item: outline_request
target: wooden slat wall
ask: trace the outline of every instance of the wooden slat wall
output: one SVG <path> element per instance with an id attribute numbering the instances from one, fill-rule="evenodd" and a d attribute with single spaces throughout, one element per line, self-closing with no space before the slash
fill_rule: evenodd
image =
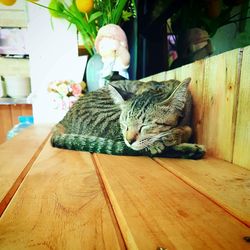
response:
<path id="1" fill-rule="evenodd" d="M 245 166 L 250 170 L 250 69 L 250 46 L 244 49 L 241 72 L 240 81 L 239 97 L 238 101 L 237 114 L 236 130 L 235 137 L 235 144 L 233 158 L 233 162 L 238 165 Z"/>
<path id="2" fill-rule="evenodd" d="M 239 165 L 246 168 L 250 169 L 250 156 L 249 152 L 250 144 L 250 75 L 249 71 L 250 59 L 250 46 L 243 49 L 238 49 L 231 51 L 212 57 L 192 63 L 170 71 L 160 73 L 150 77 L 143 79 L 144 81 L 151 80 L 157 80 L 159 81 L 173 79 L 183 80 L 188 77 L 192 78 L 190 89 L 192 93 L 194 106 L 194 114 L 193 120 L 194 136 L 197 143 L 204 144 L 207 149 L 207 154 Z"/>

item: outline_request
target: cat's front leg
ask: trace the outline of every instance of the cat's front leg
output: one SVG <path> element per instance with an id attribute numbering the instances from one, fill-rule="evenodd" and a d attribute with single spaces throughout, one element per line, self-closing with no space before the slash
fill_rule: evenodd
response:
<path id="1" fill-rule="evenodd" d="M 178 127 L 171 130 L 165 135 L 156 141 L 148 148 L 151 154 L 153 155 L 157 154 L 161 154 L 166 149 L 175 145 L 181 144 L 183 142 L 187 142 L 191 136 L 192 130 L 189 126 L 185 126 L 181 127 Z"/>
<path id="2" fill-rule="evenodd" d="M 188 143 L 182 143 L 171 147 L 170 150 L 171 151 L 175 154 L 176 154 L 177 157 L 184 158 L 198 159 L 203 157 L 205 155 L 206 151 L 205 147 L 203 145 Z"/>
<path id="3" fill-rule="evenodd" d="M 154 155 L 162 153 L 165 149 L 165 146 L 163 142 L 161 141 L 157 141 L 155 142 L 148 148 L 151 154 Z"/>

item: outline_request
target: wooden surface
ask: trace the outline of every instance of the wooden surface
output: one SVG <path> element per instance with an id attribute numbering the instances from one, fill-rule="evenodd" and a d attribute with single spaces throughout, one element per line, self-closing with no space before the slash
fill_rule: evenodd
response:
<path id="1" fill-rule="evenodd" d="M 7 137 L 7 132 L 12 128 L 13 122 L 12 124 L 11 107 L 10 109 L 9 105 L 0 105 L 0 144 L 6 141 Z"/>
<path id="2" fill-rule="evenodd" d="M 154 80 L 163 81 L 161 80 L 177 79 L 181 81 L 188 77 L 192 77 L 190 88 L 193 98 L 193 122 L 194 138 L 196 142 L 206 146 L 208 155 L 237 164 L 245 168 L 250 169 L 250 156 L 249 152 L 250 146 L 250 126 L 249 121 L 250 113 L 250 75 L 249 71 L 250 59 L 250 46 L 240 49 L 233 50 L 225 53 L 192 63 L 170 71 L 164 72 L 142 79 L 145 81 Z"/>
<path id="3" fill-rule="evenodd" d="M 233 162 L 242 166 L 247 166 L 250 170 L 250 73 L 249 69 L 250 61 L 250 46 L 244 49 L 242 63 L 242 67 L 240 79 L 240 83 L 239 98 L 238 102 L 239 102 L 237 110 L 237 119 L 236 128 L 234 153 L 233 158 Z"/>
<path id="4" fill-rule="evenodd" d="M 3 212 L 0 221 L 0 249 L 131 249 L 143 249 L 156 250 L 158 246 L 169 250 L 180 249 L 212 249 L 247 250 L 250 246 L 243 238 L 250 235 L 249 215 L 250 207 L 249 195 L 250 191 L 250 171 L 224 161 L 211 158 L 196 161 L 190 160 L 164 159 L 158 158 L 115 156 L 72 151 L 52 148 L 48 140 L 49 127 L 35 127 L 27 129 L 13 139 L 0 146 L 0 198 Z M 6 193 L 11 193 L 11 198 L 6 201 Z"/>
<path id="5" fill-rule="evenodd" d="M 16 136 L 15 140 L 13 139 L 1 145 L 0 146 L 0 187 L 0 216 L 4 210 L 25 176 L 31 167 L 34 161 L 40 152 L 43 146 L 50 131 L 51 127 L 45 126 L 38 129 L 35 127 L 30 127 L 23 131 L 23 132 Z"/>
<path id="6" fill-rule="evenodd" d="M 113 220 L 100 186 L 91 157 L 89 153 L 70 152 L 65 150 L 53 149 L 47 144 L 39 157 L 34 163 L 23 184 L 20 188 L 0 220 L 0 248 L 15 249 L 28 249 L 26 248 L 50 249 L 125 249 L 119 230 L 116 230 L 116 222 Z"/>
<path id="7" fill-rule="evenodd" d="M 12 129 L 14 125 L 18 124 L 18 116 L 23 116 L 27 115 L 28 116 L 32 115 L 32 105 L 30 104 L 18 104 L 16 105 L 0 105 L 0 144 L 6 141 L 7 137 L 7 132 L 11 129 Z"/>
<path id="8" fill-rule="evenodd" d="M 244 223 L 250 227 L 250 181 L 249 170 L 246 170 L 230 163 L 213 158 L 208 158 L 197 161 L 191 160 L 170 159 L 156 158 L 156 161 L 172 173 L 182 179 L 191 186 L 208 197 L 238 218 Z M 231 195 L 225 195 L 225 193 L 229 194 Z"/>

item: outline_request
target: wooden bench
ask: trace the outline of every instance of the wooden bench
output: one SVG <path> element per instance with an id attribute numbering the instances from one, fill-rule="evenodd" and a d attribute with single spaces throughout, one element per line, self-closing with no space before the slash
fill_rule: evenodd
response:
<path id="1" fill-rule="evenodd" d="M 198 142 L 207 145 L 208 153 L 203 160 L 192 160 L 104 155 L 51 148 L 49 141 L 50 126 L 35 126 L 28 128 L 11 140 L 6 142 L 0 146 L 0 249 L 105 249 L 109 250 L 124 249 L 150 249 L 155 250 L 160 247 L 170 250 L 205 249 L 250 250 L 250 166 L 249 161 L 250 135 L 249 116 L 250 84 L 248 66 L 250 62 L 250 46 L 241 50 L 236 50 L 182 67 L 173 71 L 165 72 L 149 78 L 159 80 L 174 78 L 183 79 L 188 75 L 192 77 L 191 89 L 194 99 L 194 118 L 195 136 Z"/>

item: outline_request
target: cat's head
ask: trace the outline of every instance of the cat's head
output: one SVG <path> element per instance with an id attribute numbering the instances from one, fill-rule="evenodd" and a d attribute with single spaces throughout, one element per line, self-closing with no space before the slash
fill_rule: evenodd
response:
<path id="1" fill-rule="evenodd" d="M 168 135 L 172 129 L 178 125 L 179 121 L 182 116 L 188 93 L 188 85 L 191 79 L 186 79 L 177 86 L 171 94 L 163 89 L 159 90 L 149 89 L 137 95 L 133 95 L 132 93 L 128 93 L 116 88 L 110 86 L 111 95 L 115 103 L 119 104 L 121 108 L 120 123 L 122 132 L 126 145 L 135 150 L 141 150 L 150 146 L 154 142 L 158 140 L 162 137 Z"/>

